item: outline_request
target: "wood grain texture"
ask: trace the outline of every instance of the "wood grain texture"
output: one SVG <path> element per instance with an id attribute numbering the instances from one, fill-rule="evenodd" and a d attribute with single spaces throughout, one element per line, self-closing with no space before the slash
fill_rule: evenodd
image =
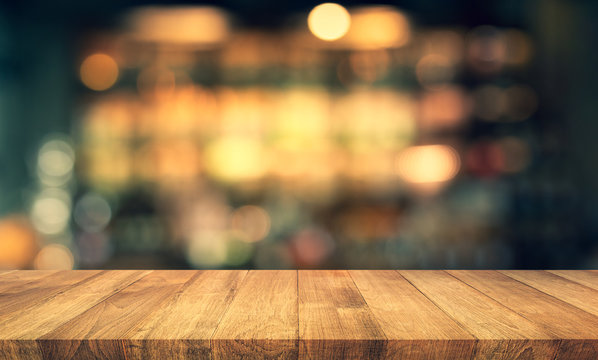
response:
<path id="1" fill-rule="evenodd" d="M 35 307 L 11 314 L 3 321 L 3 325 L 0 329 L 0 357 L 17 358 L 25 356 L 33 359 L 42 357 L 42 353 L 38 346 L 38 342 L 31 341 L 41 339 L 44 335 L 73 318 L 151 272 L 149 271 L 119 271 L 117 272 L 104 272 L 98 276 L 92 277 L 68 289 L 46 299 Z"/>
<path id="2" fill-rule="evenodd" d="M 598 290 L 598 271 L 570 270 L 549 270 L 549 272 L 567 279 L 578 283 L 586 286 L 593 289 Z"/>
<path id="3" fill-rule="evenodd" d="M 200 271 L 197 277 L 166 304 L 134 328 L 127 332 L 126 337 L 131 344 L 127 352 L 127 359 L 144 359 L 149 358 L 153 355 L 159 358 L 166 358 L 170 357 L 192 359 L 209 358 L 211 350 L 210 345 L 210 340 L 222 318 L 236 294 L 239 286 L 246 275 L 248 271 L 216 270 Z"/>
<path id="4" fill-rule="evenodd" d="M 380 358 L 386 350 L 384 346 L 386 337 L 380 325 L 346 270 L 319 271 L 301 270 L 298 278 L 299 296 L 299 318 L 300 358 L 315 359 L 321 358 L 323 353 L 325 358 L 351 359 Z"/>
<path id="5" fill-rule="evenodd" d="M 476 358 L 501 359 L 513 359 L 530 357 L 536 359 L 552 359 L 557 349 L 558 341 L 555 336 L 545 331 L 538 325 L 530 321 L 498 302 L 460 280 L 443 271 L 399 271 L 403 276 L 440 308 L 459 323 L 469 332 L 478 339 L 474 353 Z"/>
<path id="6" fill-rule="evenodd" d="M 113 341 L 121 338 L 136 325 L 161 307 L 164 302 L 175 295 L 177 291 L 198 272 L 192 271 L 161 271 L 153 271 L 153 272 L 142 278 L 90 308 L 52 331 L 42 336 L 41 340 L 69 340 L 76 339 L 82 341 L 47 341 L 42 344 L 51 346 L 43 346 L 42 351 L 47 358 L 57 358 L 64 354 L 67 358 L 107 357 L 112 358 L 127 357 L 124 353 L 129 343 L 124 341 Z M 103 351 L 98 351 L 95 346 Z"/>
<path id="7" fill-rule="evenodd" d="M 98 275 L 101 271 L 93 270 L 82 270 L 78 271 L 62 271 L 49 274 L 34 280 L 14 285 L 0 293 L 0 322 L 9 317 L 16 312 L 22 312 L 51 297 L 71 287 L 77 286 L 81 282 L 94 276 Z"/>
<path id="8" fill-rule="evenodd" d="M 545 271 L 536 271 L 527 270 L 523 271 L 500 271 L 501 273 L 521 282 L 551 296 L 563 301 L 594 315 L 598 316 L 598 291 L 589 287 Z"/>
<path id="9" fill-rule="evenodd" d="M 293 270 L 259 270 L 249 272 L 240 286 L 235 296 L 218 326 L 211 340 L 212 354 L 212 359 L 284 359 L 297 357 L 298 322 L 297 305 L 297 272 Z"/>
<path id="10" fill-rule="evenodd" d="M 25 286 L 32 281 L 40 279 L 55 273 L 58 271 L 34 270 L 28 271 L 16 271 L 8 272 L 2 275 L 0 279 L 0 292 L 4 292 L 10 289 L 15 286 Z"/>
<path id="11" fill-rule="evenodd" d="M 388 338 L 386 352 L 386 357 L 396 359 L 446 359 L 471 358 L 475 345 L 476 339 L 408 282 L 397 271 L 387 270 L 370 271 L 366 270 L 350 270 L 350 274 L 368 306 Z"/>
<path id="12" fill-rule="evenodd" d="M 174 271 L 92 271 L 17 271 L 0 273 L 0 359 L 291 359 L 598 359 L 597 271 L 368 271 L 364 270 L 304 271 L 248 271 L 244 270 Z"/>
<path id="13" fill-rule="evenodd" d="M 453 275 L 514 311 L 537 324 L 545 331 L 559 338 L 561 346 L 581 348 L 584 342 L 593 343 L 598 336 L 598 317 L 592 315 L 556 298 L 515 280 L 510 277 L 496 271 L 448 271 Z M 559 353 L 557 358 L 570 358 L 571 348 L 565 353 Z M 528 273 L 527 277 L 538 278 L 541 276 Z M 589 358 L 583 354 L 579 354 L 574 358 Z M 593 356 L 597 354 L 586 354 Z"/>

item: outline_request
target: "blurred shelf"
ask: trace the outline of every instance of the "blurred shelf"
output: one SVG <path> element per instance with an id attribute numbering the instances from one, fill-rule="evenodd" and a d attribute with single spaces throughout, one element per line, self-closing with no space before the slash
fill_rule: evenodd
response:
<path id="1" fill-rule="evenodd" d="M 325 358 L 366 359 L 383 358 L 436 359 L 473 358 L 598 359 L 598 271 L 505 271 L 283 270 L 246 271 L 242 270 L 115 270 L 111 271 L 83 270 L 79 271 L 12 271 L 0 273 L 0 358 L 61 359 L 72 358 L 155 359 L 178 358 Z"/>

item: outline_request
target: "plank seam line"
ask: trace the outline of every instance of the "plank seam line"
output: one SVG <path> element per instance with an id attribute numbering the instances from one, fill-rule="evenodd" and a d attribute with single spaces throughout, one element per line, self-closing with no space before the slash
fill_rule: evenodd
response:
<path id="1" fill-rule="evenodd" d="M 31 309 L 37 307 L 40 303 L 49 301 L 66 292 L 92 279 L 101 275 L 101 274 L 107 272 L 104 270 L 102 271 L 98 271 L 97 273 L 73 283 L 68 284 L 60 286 L 59 290 L 54 293 L 47 294 L 39 299 L 29 304 L 25 308 L 21 308 L 21 310 L 26 309 Z M 47 278 L 47 277 L 67 271 L 57 271 L 38 279 L 28 282 L 23 286 L 29 287 L 33 284 Z M 12 309 L 11 312 L 5 313 L 9 315 L 5 320 L 15 318 L 16 314 Z M 22 286 L 18 284 L 14 286 L 7 289 L 8 290 Z"/>
<path id="2" fill-rule="evenodd" d="M 478 292 L 491 300 L 495 302 L 509 311 L 525 319 L 531 323 L 537 326 L 547 333 L 547 335 L 551 335 L 554 336 L 550 339 L 542 339 L 545 340 L 558 340 L 562 338 L 551 331 L 540 326 L 535 322 L 517 311 L 501 303 L 501 302 L 471 285 L 455 276 L 449 272 L 443 269 L 444 272 Z"/>
<path id="3" fill-rule="evenodd" d="M 355 281 L 348 270 L 344 270 L 347 274 L 348 275 L 364 303 L 367 307 L 368 311 L 371 315 L 371 316 L 378 326 L 384 336 L 385 340 L 385 343 L 387 343 L 389 339 L 388 335 L 385 332 L 379 321 L 371 309 L 369 304 L 367 302 L 360 290 L 356 284 Z M 385 344 L 386 348 L 387 344 Z"/>
<path id="4" fill-rule="evenodd" d="M 579 281 L 571 279 L 557 273 L 553 272 L 555 270 L 543 270 L 548 273 L 559 277 L 573 283 L 578 284 L 589 289 L 596 291 L 598 291 L 598 289 L 594 288 L 591 287 L 579 282 Z M 589 271 L 593 271 L 591 270 L 576 270 L 582 272 Z"/>
<path id="5" fill-rule="evenodd" d="M 237 286 L 234 290 L 234 292 L 233 296 L 230 301 L 225 310 L 222 314 L 214 330 L 209 339 L 210 349 L 210 359 L 213 359 L 213 339 L 221 323 L 225 316 L 228 312 L 229 311 L 232 304 L 237 295 L 239 290 L 246 280 L 251 270 L 246 270 L 244 276 L 243 274 L 243 278 L 239 281 Z"/>
<path id="6" fill-rule="evenodd" d="M 117 290 L 110 295 L 101 299 L 76 316 L 65 321 L 54 327 L 50 330 L 46 332 L 37 338 L 42 338 L 46 335 L 56 330 L 70 321 L 86 312 L 119 293 L 126 288 L 130 286 L 144 278 L 154 270 L 150 270 L 139 278 L 127 285 Z M 50 340 L 48 339 L 39 339 L 42 340 Z M 102 271 L 107 273 L 110 271 Z"/>
<path id="7" fill-rule="evenodd" d="M 567 281 L 585 288 L 597 293 L 598 295 L 598 289 L 590 287 L 575 280 L 565 277 L 559 274 L 553 272 L 549 270 L 542 270 L 547 273 L 558 277 Z M 510 276 L 507 274 L 502 272 L 505 270 L 500 270 L 498 271 L 502 273 L 505 275 Z M 585 271 L 583 270 L 578 270 L 581 271 Z"/>
<path id="8" fill-rule="evenodd" d="M 561 338 L 558 342 L 558 344 L 555 351 L 554 356 L 552 359 L 552 360 L 556 360 L 558 356 L 559 355 L 563 340 Z"/>
<path id="9" fill-rule="evenodd" d="M 192 281 L 195 278 L 199 275 L 199 271 L 198 273 L 194 274 L 191 278 L 181 285 L 181 288 L 174 292 L 172 298 L 166 298 L 157 304 L 161 307 L 161 305 L 167 303 L 173 299 L 177 297 L 182 289 L 186 285 Z M 127 337 L 128 333 L 129 333 L 134 329 L 158 309 L 153 312 L 151 312 L 141 317 L 141 319 L 123 334 L 120 339 L 123 347 L 124 352 L 124 341 Z M 123 291 L 126 288 L 123 288 L 109 297 L 104 300 L 105 301 Z M 92 308 L 100 304 L 98 303 L 92 307 Z M 132 282 L 127 288 L 133 284 Z M 85 311 L 88 312 L 91 308 Z M 126 360 L 126 355 L 124 359 Z M 146 276 L 150 274 L 148 273 Z M 140 279 L 136 281 L 142 280 Z M 150 271 L 153 272 L 155 271 Z"/>
<path id="10" fill-rule="evenodd" d="M 190 277 L 187 281 L 182 284 L 179 289 L 174 292 L 171 297 L 168 297 L 158 304 L 159 305 L 157 309 L 141 317 L 142 318 L 122 335 L 123 339 L 125 339 L 129 336 L 141 326 L 145 320 L 149 318 L 153 314 L 160 310 L 163 306 L 167 306 L 171 304 L 177 300 L 187 288 L 191 286 L 191 284 L 204 272 L 196 269 L 196 273 Z"/>
<path id="11" fill-rule="evenodd" d="M 424 293 L 408 279 L 401 274 L 399 270 L 395 270 L 399 275 L 402 278 L 406 281 L 412 286 L 435 306 L 441 311 L 450 319 L 454 322 L 463 330 L 467 333 L 471 335 L 476 341 L 476 345 L 479 339 L 460 322 L 454 318 L 440 306 L 430 298 Z"/>
<path id="12" fill-rule="evenodd" d="M 550 294 L 538 289 L 532 285 L 521 281 L 506 274 L 499 270 L 497 272 L 505 276 L 509 277 L 509 278 L 522 284 L 535 290 L 556 300 L 556 301 L 575 308 L 582 311 L 587 314 L 597 319 L 598 321 L 598 316 L 595 315 L 580 308 L 575 305 L 568 302 Z"/>
<path id="13" fill-rule="evenodd" d="M 90 276 L 72 284 L 70 284 L 66 286 L 54 294 L 53 294 L 42 299 L 44 301 L 48 301 L 53 299 L 58 296 L 63 294 L 63 293 L 92 280 L 107 272 L 106 270 L 102 270 L 104 271 L 99 271 L 91 276 Z M 61 272 L 59 272 L 49 275 L 49 276 L 60 273 Z M 46 280 L 46 277 L 42 278 Z M 27 285 L 31 284 L 32 283 L 28 283 Z"/>

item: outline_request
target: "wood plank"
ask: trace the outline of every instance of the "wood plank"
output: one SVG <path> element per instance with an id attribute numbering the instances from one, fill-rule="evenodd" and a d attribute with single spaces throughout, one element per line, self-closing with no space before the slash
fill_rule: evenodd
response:
<path id="1" fill-rule="evenodd" d="M 211 340 L 213 359 L 281 359 L 297 357 L 298 322 L 297 305 L 297 272 L 293 270 L 261 270 L 248 272 L 243 281 Z"/>
<path id="2" fill-rule="evenodd" d="M 41 348 L 45 358 L 92 358 L 96 357 L 119 358 L 126 358 L 126 350 L 129 344 L 124 341 L 117 342 L 113 340 L 123 338 L 127 332 L 151 314 L 155 312 L 170 298 L 175 296 L 177 291 L 194 276 L 200 275 L 197 271 L 177 271 L 157 270 L 139 280 L 95 305 L 52 331 L 42 336 Z"/>
<path id="3" fill-rule="evenodd" d="M 559 351 L 564 354 L 568 354 L 569 358 L 574 359 L 583 359 L 584 357 L 588 359 L 594 359 L 598 358 L 598 343 L 594 341 L 586 341 L 581 343 L 575 343 L 570 341 L 561 344 Z M 594 270 L 549 270 L 549 272 L 593 289 L 598 290 L 598 271 Z"/>
<path id="4" fill-rule="evenodd" d="M 598 290 L 593 289 L 551 273 L 543 271 L 520 270 L 518 271 L 499 271 L 499 272 L 534 288 L 577 307 L 598 317 Z"/>
<path id="5" fill-rule="evenodd" d="M 469 271 L 449 270 L 447 272 L 528 319 L 541 326 L 546 330 L 560 338 L 569 339 L 589 339 L 598 338 L 598 318 L 567 303 L 546 294 L 532 287 L 515 280 L 508 276 L 496 271 Z"/>
<path id="6" fill-rule="evenodd" d="M 567 303 L 546 294 L 496 271 L 449 271 L 449 273 L 521 315 L 539 325 L 546 331 L 555 335 L 561 339 L 561 349 L 564 345 L 569 349 L 565 352 L 559 351 L 558 358 L 570 359 L 571 347 L 581 348 L 588 339 L 598 339 L 598 318 Z M 578 354 L 576 358 L 594 358 L 595 354 Z"/>
<path id="7" fill-rule="evenodd" d="M 300 358 L 317 359 L 325 358 L 330 359 L 353 359 L 376 358 L 383 356 L 385 351 L 384 344 L 386 336 L 347 271 L 343 270 L 317 271 L 301 270 L 298 277 L 299 297 L 299 314 Z"/>
<path id="8" fill-rule="evenodd" d="M 12 288 L 14 286 L 22 286 L 33 281 L 43 278 L 58 272 L 57 270 L 26 270 L 22 271 L 9 272 L 3 275 L 0 282 L 0 293 L 5 292 Z"/>
<path id="9" fill-rule="evenodd" d="M 598 272 L 594 271 L 582 270 L 547 270 L 549 272 L 567 279 L 578 283 L 593 289 L 598 290 Z"/>
<path id="10" fill-rule="evenodd" d="M 373 314 L 388 338 L 386 357 L 394 359 L 446 359 L 471 358 L 473 352 L 476 339 L 402 277 L 398 272 L 391 270 L 350 270 L 349 273 Z"/>
<path id="11" fill-rule="evenodd" d="M 48 298 L 34 307 L 23 311 L 14 313 L 9 317 L 3 320 L 3 325 L 0 329 L 0 358 L 18 358 L 41 359 L 42 354 L 37 342 L 42 336 L 83 312 L 151 272 L 152 271 L 142 271 L 124 270 L 111 272 L 106 271 L 96 276 L 83 281 L 78 285 Z"/>
<path id="12" fill-rule="evenodd" d="M 9 317 L 15 312 L 23 312 L 48 298 L 54 296 L 60 292 L 72 287 L 76 286 L 81 282 L 94 276 L 100 274 L 100 270 L 78 270 L 76 271 L 62 271 L 56 272 L 42 278 L 25 283 L 16 284 L 4 291 L 0 293 L 0 322 Z"/>
<path id="13" fill-rule="evenodd" d="M 119 271 L 117 272 L 104 272 L 100 275 L 56 295 L 32 309 L 17 313 L 5 320 L 0 330 L 0 339 L 36 339 L 83 312 L 152 271 Z"/>
<path id="14" fill-rule="evenodd" d="M 222 270 L 207 270 L 200 273 L 198 277 L 176 295 L 172 300 L 135 327 L 124 336 L 130 345 L 127 349 L 127 359 L 145 359 L 153 357 L 161 359 L 172 358 L 209 358 L 211 353 L 210 340 L 224 314 L 235 296 L 239 286 L 246 275 L 248 271 Z"/>
<path id="15" fill-rule="evenodd" d="M 414 270 L 406 271 L 402 270 L 398 272 L 427 297 L 478 339 L 475 350 L 475 358 L 504 359 L 514 359 L 523 357 L 537 359 L 553 359 L 559 343 L 552 334 L 503 305 L 447 273 L 443 271 L 422 271 Z"/>
<path id="16" fill-rule="evenodd" d="M 357 359 L 367 358 L 412 359 L 598 359 L 598 289 L 594 288 L 598 271 L 367 271 L 363 270 L 309 271 L 105 271 L 90 270 L 53 272 L 17 271 L 0 273 L 0 345 L 0 358 L 54 359 L 59 358 L 161 359 L 165 358 L 226 359 L 298 358 Z"/>

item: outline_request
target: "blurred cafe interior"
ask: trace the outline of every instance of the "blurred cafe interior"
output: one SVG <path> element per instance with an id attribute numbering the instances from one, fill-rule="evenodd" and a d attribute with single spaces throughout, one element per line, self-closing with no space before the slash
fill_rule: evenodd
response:
<path id="1" fill-rule="evenodd" d="M 273 269 L 598 268 L 598 99 L 596 2 L 578 0 L 400 1 L 319 3 L 312 1 L 241 0 L 164 2 L 129 0 L 51 1 L 27 0 L 0 3 L 0 269 L 122 269 L 126 268 L 215 269 Z"/>

